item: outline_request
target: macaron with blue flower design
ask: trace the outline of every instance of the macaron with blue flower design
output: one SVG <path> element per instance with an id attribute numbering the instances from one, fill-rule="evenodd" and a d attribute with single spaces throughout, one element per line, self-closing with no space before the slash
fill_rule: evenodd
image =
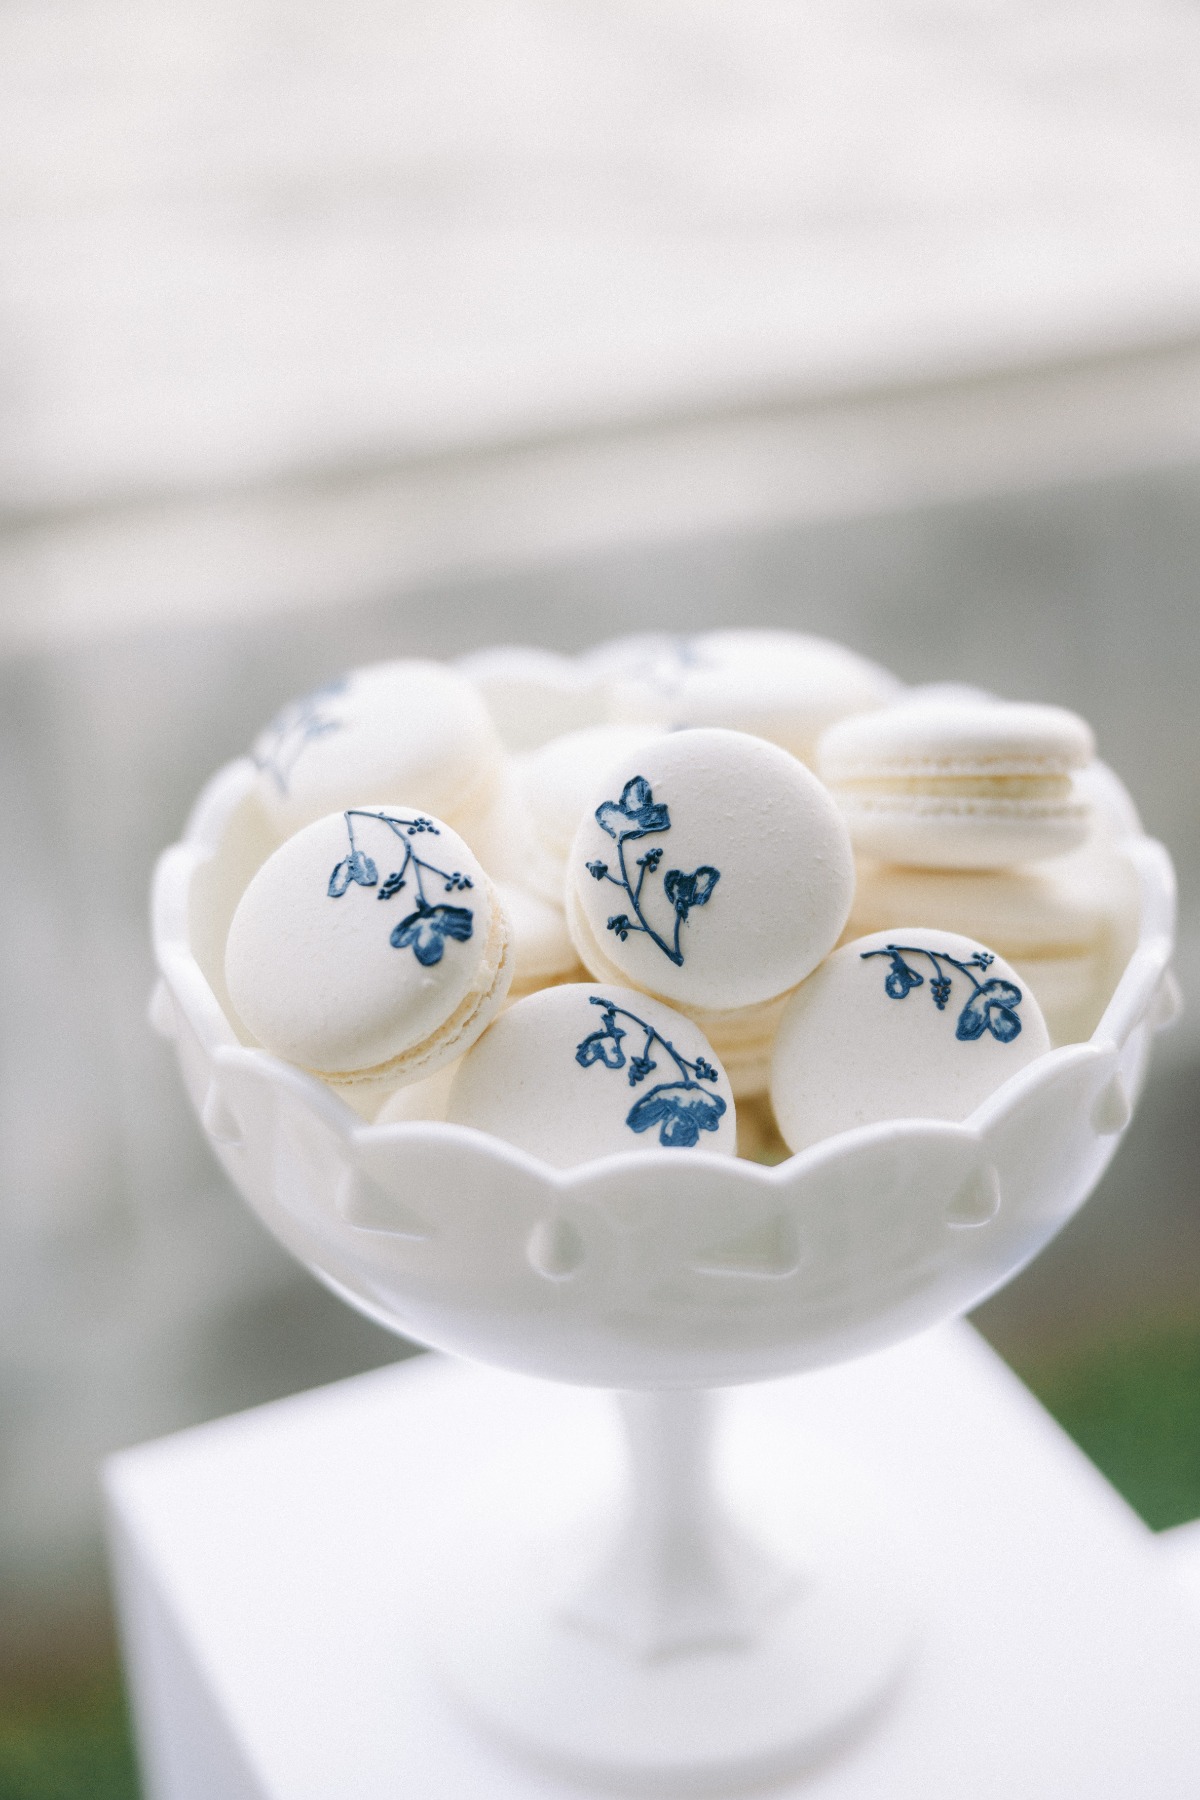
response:
<path id="1" fill-rule="evenodd" d="M 408 805 L 437 817 L 468 836 L 491 807 L 504 763 L 503 748 L 482 697 L 463 673 L 428 660 L 402 659 L 359 667 L 285 706 L 259 736 L 251 753 L 259 771 L 258 798 L 272 828 L 281 838 L 338 809 L 350 806 L 385 805 L 402 795 Z"/>
<path id="2" fill-rule="evenodd" d="M 848 832 L 834 801 L 814 775 L 789 752 L 749 734 L 719 729 L 669 732 L 615 762 L 587 795 L 568 862 L 566 905 L 568 926 L 583 963 L 597 979 L 635 986 L 685 1010 L 700 1009 L 709 1014 L 762 1005 L 797 986 L 837 942 L 848 916 L 854 889 L 854 865 Z"/>
<path id="3" fill-rule="evenodd" d="M 735 1104 L 728 1078 L 702 1032 L 690 1021 L 644 993 L 605 984 L 572 983 L 542 990 L 509 1006 L 458 1064 L 446 1111 L 446 1121 L 486 1131 L 557 1167 L 567 1167 L 610 1155 L 647 1149 L 698 1150 L 735 1155 L 737 1138 Z"/>
<path id="4" fill-rule="evenodd" d="M 782 1016 L 772 1059 L 771 1100 L 779 1130 L 792 1152 L 853 1128 L 893 1119 L 963 1120 L 1009 1078 L 1052 1047 L 1037 1000 L 1009 964 L 975 940 L 949 932 L 911 926 L 858 938 L 836 951 L 793 993 Z"/>
<path id="5" fill-rule="evenodd" d="M 495 888 L 465 842 L 445 823 L 412 807 L 371 804 L 332 813 L 292 836 L 270 856 L 250 881 L 233 916 L 226 945 L 225 970 L 230 999 L 245 1029 L 262 1047 L 337 1086 L 359 1110 L 368 1111 L 394 1089 L 429 1076 L 467 1050 L 501 1009 L 513 974 L 509 927 Z"/>

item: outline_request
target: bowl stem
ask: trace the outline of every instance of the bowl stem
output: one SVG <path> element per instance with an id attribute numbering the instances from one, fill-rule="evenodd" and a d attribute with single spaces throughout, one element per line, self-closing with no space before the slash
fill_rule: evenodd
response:
<path id="1" fill-rule="evenodd" d="M 564 1618 L 641 1660 L 661 1659 L 711 1649 L 748 1647 L 793 1588 L 795 1577 L 733 1517 L 715 1486 L 713 1451 L 718 1399 L 711 1389 L 621 1392 L 616 1397 L 624 1429 L 629 1480 L 623 1512 L 599 1564 L 566 1608 Z"/>

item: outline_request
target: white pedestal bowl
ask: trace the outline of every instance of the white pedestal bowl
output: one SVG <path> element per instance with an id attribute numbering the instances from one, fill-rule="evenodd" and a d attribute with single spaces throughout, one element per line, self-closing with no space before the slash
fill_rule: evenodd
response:
<path id="1" fill-rule="evenodd" d="M 1013 1077 L 962 1124 L 913 1119 L 846 1132 L 772 1168 L 697 1152 L 638 1151 L 560 1172 L 478 1132 L 443 1124 L 366 1125 L 327 1087 L 240 1038 L 220 967 L 227 924 L 245 881 L 268 849 L 251 798 L 253 766 L 239 761 L 218 774 L 200 798 L 184 839 L 162 857 L 154 882 L 155 1024 L 174 1039 L 187 1088 L 224 1168 L 266 1226 L 337 1294 L 388 1328 L 448 1352 L 546 1378 L 625 1390 L 632 1493 L 619 1520 L 574 1537 L 517 1500 L 452 1524 L 431 1594 L 432 1635 L 445 1677 L 481 1721 L 551 1766 L 631 1787 L 707 1791 L 769 1778 L 824 1750 L 895 1686 L 914 1636 L 901 1570 L 842 1478 L 813 1474 L 793 1501 L 785 1468 L 770 1519 L 737 1518 L 709 1479 L 707 1390 L 813 1368 L 878 1350 L 971 1308 L 1028 1262 L 1087 1198 L 1115 1150 L 1142 1085 L 1152 1031 L 1173 1016 L 1173 875 L 1164 849 L 1135 832 L 1124 843 L 1141 891 L 1137 945 L 1092 1039 L 1052 1051 Z"/>

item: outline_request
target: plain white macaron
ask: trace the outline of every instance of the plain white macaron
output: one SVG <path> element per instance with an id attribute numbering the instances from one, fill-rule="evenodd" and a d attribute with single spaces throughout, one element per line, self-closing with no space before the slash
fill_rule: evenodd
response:
<path id="1" fill-rule="evenodd" d="M 900 683 L 888 672 L 838 643 L 786 630 L 738 628 L 649 643 L 642 659 L 614 669 L 609 684 L 608 716 L 619 722 L 662 721 L 673 728 L 722 727 L 761 736 L 811 764 L 820 734 L 836 720 L 887 704 L 901 691 Z"/>
<path id="2" fill-rule="evenodd" d="M 913 927 L 862 937 L 838 949 L 791 997 L 780 1024 L 772 1062 L 771 1101 L 780 1132 L 793 1152 L 854 1127 L 901 1118 L 962 1120 L 1007 1079 L 1050 1048 L 1049 1035 L 1036 1000 L 1008 964 L 976 942 L 953 933 Z"/>
<path id="3" fill-rule="evenodd" d="M 509 927 L 512 944 L 513 976 L 511 992 L 513 997 L 569 979 L 582 979 L 585 975 L 570 937 L 562 907 L 517 883 L 501 880 L 496 885 Z"/>
<path id="4" fill-rule="evenodd" d="M 428 1076 L 471 1044 L 503 1004 L 511 976 L 508 928 L 495 889 L 465 843 L 442 822 L 404 807 L 362 807 L 329 815 L 293 835 L 269 857 L 248 884 L 229 929 L 225 960 L 227 988 L 240 1019 L 263 1047 L 336 1085 L 359 1088 L 397 1085 Z"/>
<path id="5" fill-rule="evenodd" d="M 514 752 L 534 748 L 560 735 L 603 720 L 604 690 L 600 676 L 578 659 L 540 648 L 521 646 L 499 646 L 474 652 L 459 659 L 456 667 L 471 680 L 485 702 L 505 746 Z"/>
<path id="6" fill-rule="evenodd" d="M 462 673 L 432 661 L 403 660 L 364 666 L 285 706 L 257 739 L 251 754 L 260 771 L 259 796 L 272 827 L 281 838 L 342 807 L 392 804 L 401 795 L 409 808 L 425 810 L 464 833 L 485 812 L 496 786 L 504 755 L 490 715 L 476 688 Z"/>
<path id="7" fill-rule="evenodd" d="M 608 1155 L 651 1148 L 704 1150 L 736 1154 L 736 1109 L 727 1078 L 698 1027 L 650 996 L 623 988 L 580 983 L 551 987 L 515 1002 L 491 1026 L 459 1064 L 446 1109 L 446 1121 L 486 1131 L 557 1167 L 567 1167 Z"/>
<path id="8" fill-rule="evenodd" d="M 796 986 L 836 943 L 849 912 L 854 886 L 853 856 L 844 824 L 828 793 L 804 765 L 776 746 L 746 734 L 713 728 L 671 732 L 615 764 L 589 795 L 570 856 L 566 894 L 568 924 L 582 961 L 595 977 L 638 987 L 679 1005 L 713 1012 L 758 1005 Z"/>
<path id="9" fill-rule="evenodd" d="M 944 868 L 1002 867 L 1065 853 L 1084 841 L 1089 827 L 1089 805 L 1071 778 L 1091 760 L 1095 746 L 1090 728 L 1081 717 L 1060 707 L 1036 704 L 932 698 L 902 704 L 836 724 L 821 739 L 816 766 L 845 815 L 856 851 L 884 862 Z"/>

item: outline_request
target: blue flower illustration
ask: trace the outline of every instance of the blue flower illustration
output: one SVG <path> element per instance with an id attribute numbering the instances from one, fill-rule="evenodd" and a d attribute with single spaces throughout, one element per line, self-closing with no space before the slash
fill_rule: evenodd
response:
<path id="1" fill-rule="evenodd" d="M 418 961 L 425 966 L 434 966 L 442 960 L 445 940 L 468 941 L 473 933 L 473 914 L 469 909 L 441 904 L 431 907 L 421 905 L 395 926 L 390 935 L 390 942 L 394 948 L 411 947 Z"/>
<path id="2" fill-rule="evenodd" d="M 421 965 L 434 966 L 442 960 L 446 940 L 468 941 L 473 933 L 473 911 L 468 907 L 429 903 L 424 877 L 440 879 L 444 893 L 470 890 L 474 883 L 459 870 L 441 869 L 419 856 L 410 840 L 416 836 L 441 835 L 436 824 L 424 816 L 405 818 L 382 811 L 350 809 L 344 813 L 349 845 L 348 853 L 333 869 L 326 889 L 330 899 L 341 899 L 352 885 L 378 888 L 376 899 L 387 902 L 407 886 L 410 876 L 416 887 L 416 906 L 391 931 L 389 941 L 394 948 L 410 948 Z M 400 867 L 388 874 L 380 886 L 376 862 L 355 841 L 355 819 L 383 826 L 403 845 L 404 855 Z"/>
<path id="3" fill-rule="evenodd" d="M 970 1041 L 989 1031 L 1001 1043 L 1011 1042 L 1021 1031 L 1021 1022 L 1014 1009 L 1022 1000 L 1022 991 L 1012 983 L 993 977 L 985 983 L 971 996 L 959 1017 L 955 1035 L 960 1039 Z"/>
<path id="4" fill-rule="evenodd" d="M 379 879 L 375 862 L 356 847 L 348 856 L 336 865 L 331 875 L 327 891 L 330 898 L 339 898 L 352 883 L 367 887 L 374 887 Z"/>
<path id="5" fill-rule="evenodd" d="M 596 809 L 595 817 L 603 830 L 615 839 L 634 838 L 670 829 L 669 811 L 666 805 L 655 803 L 650 785 L 642 776 L 636 776 L 624 785 L 620 802 L 606 802 Z"/>
<path id="6" fill-rule="evenodd" d="M 690 1148 L 697 1145 L 701 1131 L 715 1132 L 727 1106 L 721 1096 L 698 1091 L 686 1092 L 671 1088 L 655 1088 L 636 1101 L 625 1121 L 634 1132 L 642 1133 L 657 1126 L 661 1127 L 659 1141 L 667 1148 Z"/>
<path id="7" fill-rule="evenodd" d="M 702 1131 L 715 1131 L 727 1108 L 722 1096 L 704 1090 L 702 1082 L 716 1083 L 719 1073 L 702 1055 L 692 1062 L 685 1058 L 652 1025 L 601 996 L 590 995 L 590 1004 L 601 1009 L 604 1023 L 576 1046 L 575 1059 L 584 1069 L 598 1063 L 613 1070 L 628 1066 L 628 1085 L 637 1086 L 658 1067 L 650 1053 L 657 1043 L 676 1066 L 677 1080 L 658 1083 L 635 1101 L 624 1122 L 638 1135 L 658 1126 L 660 1144 L 669 1148 L 694 1148 Z M 621 1041 L 629 1034 L 616 1023 L 619 1014 L 646 1034 L 640 1052 L 627 1060 Z"/>
<path id="8" fill-rule="evenodd" d="M 861 953 L 862 960 L 885 956 L 891 962 L 884 989 L 891 999 L 903 1000 L 911 990 L 924 984 L 924 978 L 905 961 L 905 957 L 925 957 L 934 970 L 930 985 L 930 994 L 939 1012 L 946 1008 L 952 991 L 952 977 L 947 974 L 945 964 L 970 980 L 972 991 L 959 1014 L 955 1035 L 961 1041 L 974 1041 L 988 1031 L 1001 1043 L 1009 1043 L 1019 1035 L 1023 1025 L 1015 1010 L 1023 998 L 1022 990 L 1013 983 L 994 977 L 981 984 L 975 972 L 984 973 L 995 960 L 991 953 L 980 950 L 965 962 L 945 951 L 890 944 L 882 949 Z"/>
<path id="9" fill-rule="evenodd" d="M 281 796 L 288 793 L 291 773 L 299 757 L 312 741 L 342 727 L 343 721 L 330 715 L 327 704 L 343 694 L 348 684 L 348 677 L 339 677 L 284 707 L 266 727 L 253 751 L 253 759 L 257 767 L 270 776 Z"/>
<path id="10" fill-rule="evenodd" d="M 686 918 L 691 908 L 706 905 L 719 879 L 720 872 L 712 866 L 702 865 L 690 874 L 676 869 L 668 870 L 663 881 L 664 891 L 682 920 Z"/>
<path id="11" fill-rule="evenodd" d="M 655 801 L 650 784 L 639 774 L 625 784 L 620 801 L 606 801 L 597 808 L 594 815 L 601 828 L 617 841 L 619 874 L 612 873 L 607 862 L 598 858 L 584 865 L 595 881 L 608 881 L 622 890 L 632 906 L 632 916 L 627 911 L 612 914 L 606 926 L 623 942 L 632 934 L 646 934 L 674 965 L 682 965 L 681 931 L 691 911 L 708 903 L 721 874 L 713 865 L 703 865 L 690 872 L 670 868 L 663 877 L 663 892 L 672 909 L 674 924 L 670 941 L 657 930 L 644 909 L 642 897 L 646 877 L 656 874 L 664 854 L 662 846 L 654 846 L 638 857 L 636 882 L 630 876 L 625 850 L 626 842 L 671 829 L 669 807 Z"/>
<path id="12" fill-rule="evenodd" d="M 621 1047 L 621 1041 L 626 1034 L 610 1015 L 603 1027 L 590 1034 L 578 1045 L 575 1053 L 577 1062 L 585 1068 L 599 1061 L 609 1068 L 617 1069 L 625 1065 L 625 1057 Z"/>
<path id="13" fill-rule="evenodd" d="M 922 975 L 905 963 L 899 954 L 892 953 L 892 966 L 885 981 L 885 990 L 892 999 L 904 999 L 912 988 L 923 985 L 924 979 Z"/>

